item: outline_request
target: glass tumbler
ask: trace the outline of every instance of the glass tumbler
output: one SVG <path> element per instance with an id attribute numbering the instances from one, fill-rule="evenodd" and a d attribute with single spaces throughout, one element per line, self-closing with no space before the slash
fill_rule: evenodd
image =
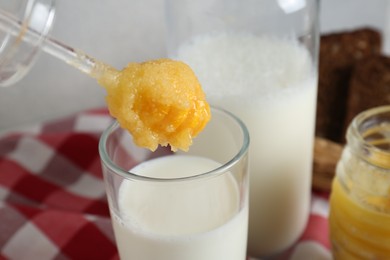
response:
<path id="1" fill-rule="evenodd" d="M 23 77 L 28 71 L 34 63 L 38 54 L 42 44 L 47 36 L 52 26 L 55 14 L 55 0 L 2 0 L 0 3 L 0 86 L 8 86 L 14 83 Z"/>
<path id="2" fill-rule="evenodd" d="M 167 49 L 170 57 L 184 61 L 192 67 L 199 79 L 210 103 L 228 110 L 240 117 L 248 127 L 251 137 L 249 234 L 248 247 L 251 256 L 271 256 L 289 247 L 302 233 L 307 223 L 311 191 L 311 173 L 315 120 L 317 85 L 317 67 L 319 36 L 318 19 L 318 0 L 166 0 Z"/>
<path id="3" fill-rule="evenodd" d="M 212 119 L 206 127 L 195 139 L 188 152 L 171 153 L 169 149 L 159 149 L 155 153 L 135 146 L 129 133 L 121 128 L 116 122 L 105 131 L 101 138 L 99 148 L 106 188 L 116 241 L 121 259 L 164 260 L 213 260 L 217 259 L 232 260 L 245 260 L 246 250 L 248 219 L 248 157 L 249 135 L 243 123 L 233 115 L 220 109 L 212 108 Z"/>

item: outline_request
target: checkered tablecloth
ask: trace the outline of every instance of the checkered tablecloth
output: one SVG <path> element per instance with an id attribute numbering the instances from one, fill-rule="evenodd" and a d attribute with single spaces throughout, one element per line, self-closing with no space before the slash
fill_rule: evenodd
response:
<path id="1" fill-rule="evenodd" d="M 0 138 L 0 259 L 23 259 L 36 260 L 54 259 L 58 260 L 71 259 L 118 259 L 103 183 L 98 148 L 99 136 L 112 120 L 105 108 L 91 111 L 81 112 L 76 115 L 2 134 Z M 278 259 L 301 260 L 331 259 L 329 249 L 327 216 L 328 212 L 328 197 L 313 192 L 311 213 L 307 227 L 304 233 L 294 246 L 282 254 Z"/>

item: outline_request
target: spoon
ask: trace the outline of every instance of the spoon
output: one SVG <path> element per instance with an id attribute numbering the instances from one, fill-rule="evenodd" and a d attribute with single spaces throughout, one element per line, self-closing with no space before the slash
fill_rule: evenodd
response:
<path id="1" fill-rule="evenodd" d="M 205 99 L 205 95 L 195 75 L 189 66 L 181 62 L 168 59 L 163 59 L 141 63 L 130 63 L 127 67 L 120 71 L 82 52 L 51 38 L 45 38 L 42 47 L 43 51 L 61 60 L 83 72 L 95 79 L 106 89 L 107 93 L 106 101 L 111 115 L 117 119 L 121 126 L 129 131 L 133 136 L 133 140 L 137 145 L 148 148 L 153 151 L 157 149 L 158 145 L 165 146 L 170 145 L 173 151 L 180 149 L 186 151 L 192 143 L 192 138 L 199 134 L 210 119 L 210 108 Z M 38 42 L 42 40 L 39 33 L 0 10 L 0 29 L 16 36 L 18 41 L 31 42 Z"/>

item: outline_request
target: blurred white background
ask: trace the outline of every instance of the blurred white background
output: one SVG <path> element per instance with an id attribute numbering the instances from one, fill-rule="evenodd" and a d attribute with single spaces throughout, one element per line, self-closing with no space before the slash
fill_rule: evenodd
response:
<path id="1" fill-rule="evenodd" d="M 165 56 L 164 0 L 57 0 L 57 14 L 51 36 L 69 45 L 82 50 L 87 53 L 120 69 L 130 62 L 137 62 Z M 0 131 L 8 130 L 22 126 L 64 116 L 87 109 L 105 106 L 104 98 L 105 92 L 94 80 L 62 62 L 42 52 L 37 62 L 25 78 L 17 84 L 7 88 L 0 88 Z M 388 0 L 322 0 L 321 7 L 321 32 L 329 32 L 337 30 L 348 29 L 369 25 L 382 30 L 386 37 L 388 25 L 386 19 L 388 8 Z"/>

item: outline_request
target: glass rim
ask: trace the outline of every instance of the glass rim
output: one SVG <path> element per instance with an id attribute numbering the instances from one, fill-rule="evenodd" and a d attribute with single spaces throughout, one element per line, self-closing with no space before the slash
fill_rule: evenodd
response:
<path id="1" fill-rule="evenodd" d="M 361 131 L 361 127 L 364 123 L 373 118 L 382 114 L 390 114 L 390 104 L 382 106 L 371 108 L 360 113 L 353 119 L 347 131 L 347 141 L 353 148 L 363 159 L 372 164 L 388 169 L 389 165 L 386 161 L 390 160 L 390 151 L 380 148 L 374 144 L 367 142 L 364 134 L 368 134 Z M 366 156 L 371 154 L 375 154 L 377 156 Z M 385 163 L 381 162 L 385 159 Z M 355 139 L 358 142 L 354 142 Z"/>
<path id="2" fill-rule="evenodd" d="M 220 113 L 225 115 L 231 118 L 238 125 L 242 132 L 243 139 L 242 144 L 240 148 L 236 154 L 232 156 L 230 160 L 220 166 L 209 171 L 186 177 L 170 178 L 160 178 L 150 177 L 139 175 L 123 169 L 114 163 L 111 159 L 106 150 L 107 141 L 109 137 L 116 129 L 121 127 L 116 119 L 108 128 L 106 128 L 103 132 L 99 140 L 98 148 L 100 156 L 101 162 L 112 172 L 126 179 L 131 180 L 136 180 L 141 181 L 169 183 L 174 182 L 186 181 L 209 178 L 223 174 L 227 172 L 236 164 L 248 153 L 250 142 L 250 137 L 249 132 L 246 126 L 241 119 L 232 113 L 224 109 L 217 107 L 211 106 L 212 116 L 214 112 Z"/>

